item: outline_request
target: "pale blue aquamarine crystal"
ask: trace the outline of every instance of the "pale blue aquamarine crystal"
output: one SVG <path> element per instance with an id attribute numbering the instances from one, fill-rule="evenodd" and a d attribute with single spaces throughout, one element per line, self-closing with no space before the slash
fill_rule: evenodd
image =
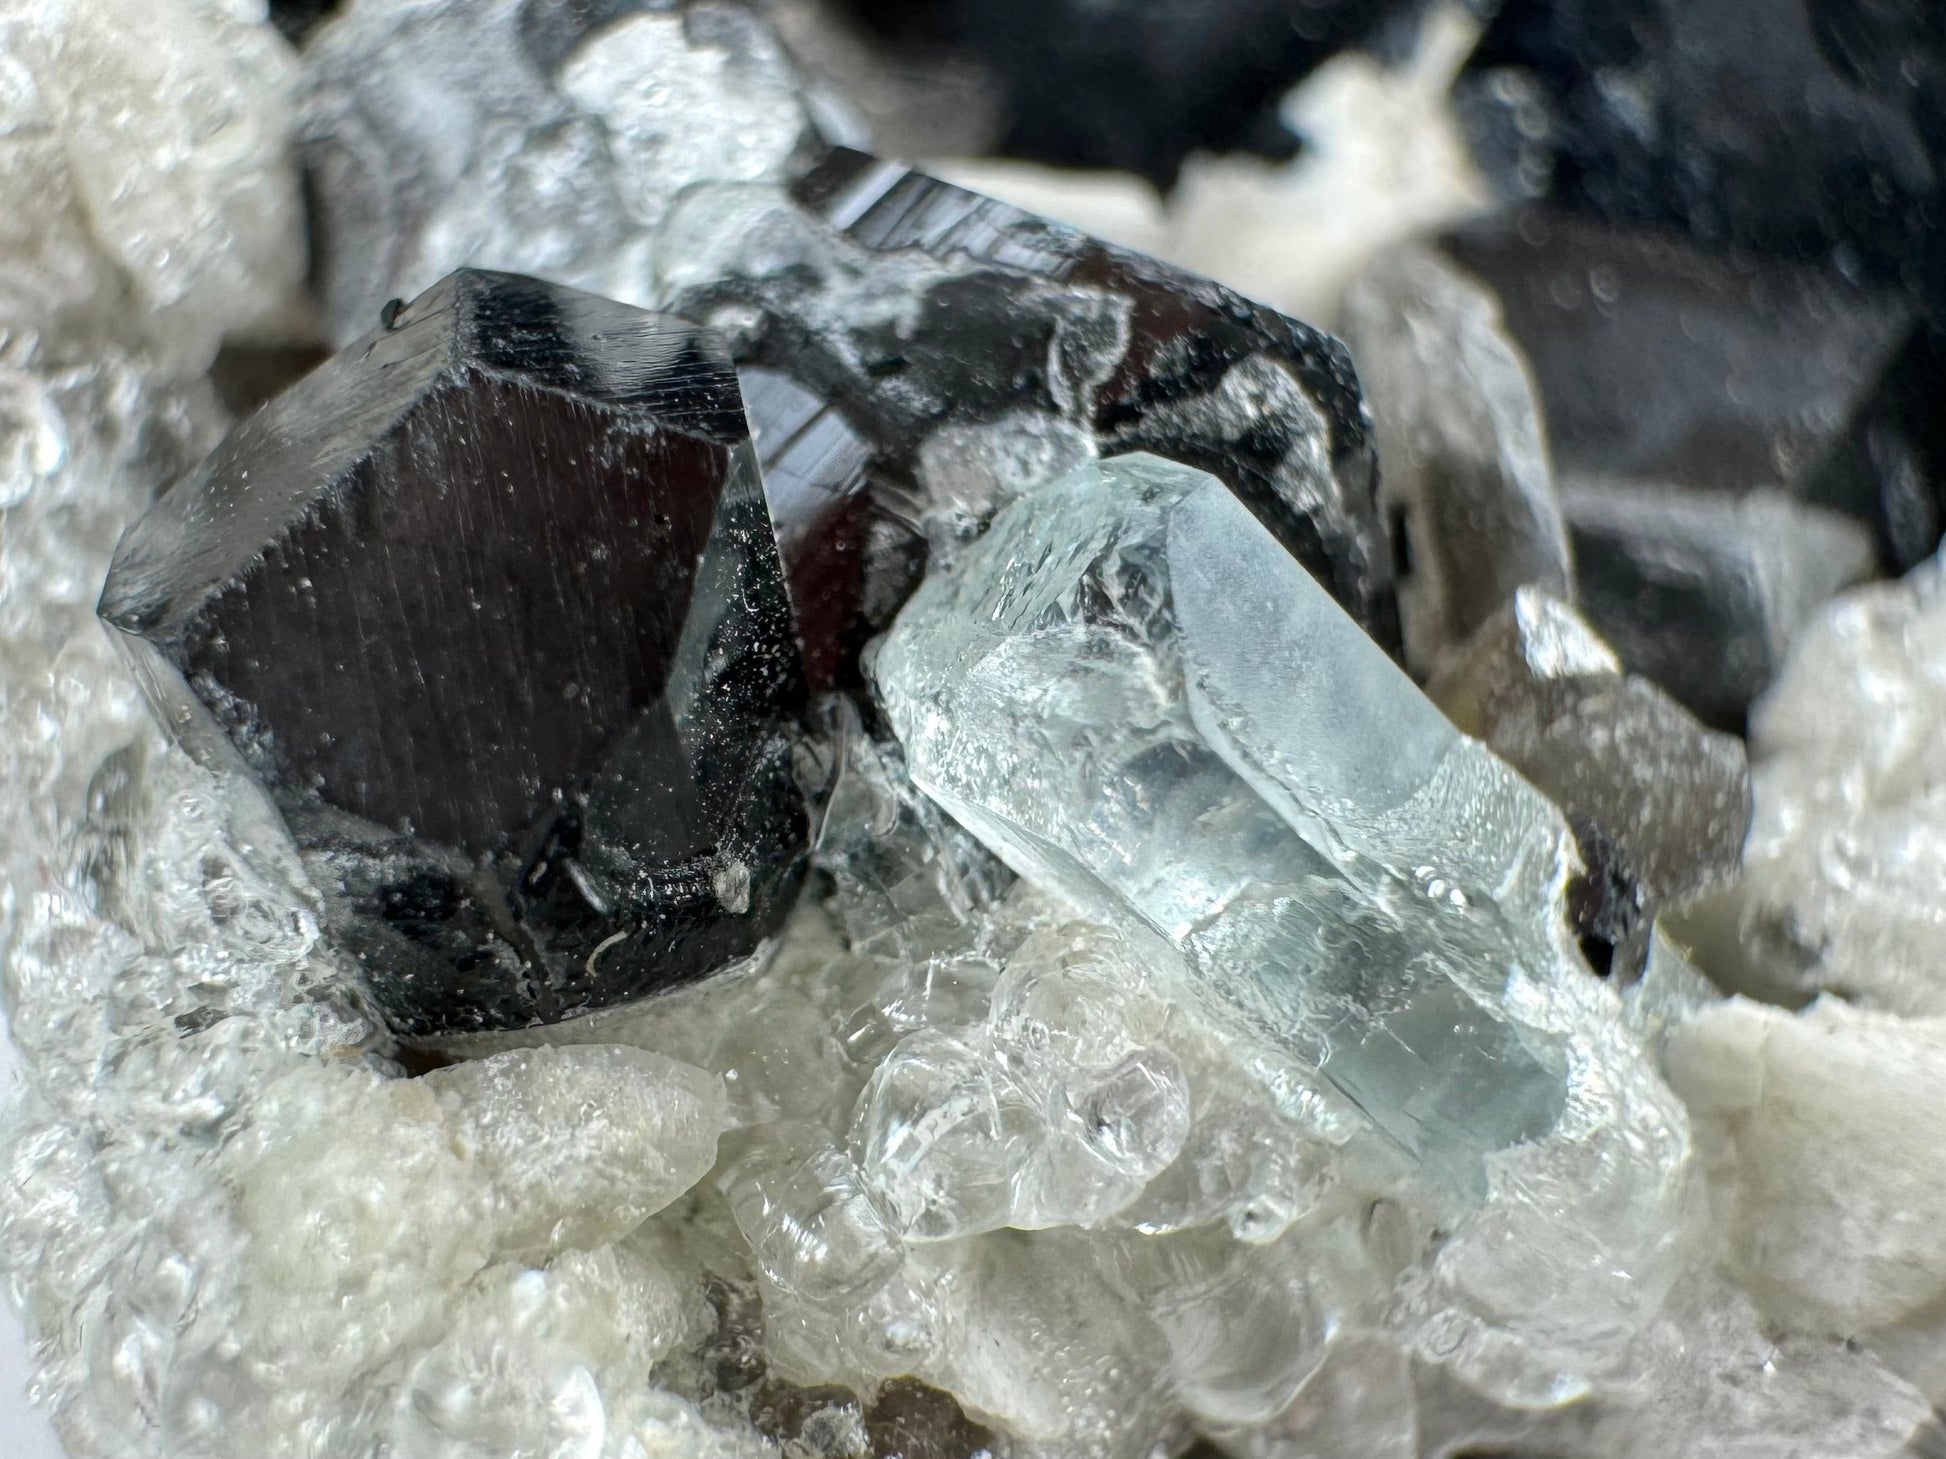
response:
<path id="1" fill-rule="evenodd" d="M 1085 465 L 1001 512 L 954 572 L 928 578 L 875 656 L 872 673 L 918 784 L 1024 876 L 1060 891 L 1098 918 L 1159 934 L 1181 952 L 1210 1004 L 1263 1040 L 1314 1065 L 1427 1167 L 1477 1188 L 1482 1155 L 1546 1132 L 1563 1105 L 1564 1075 L 1557 1041 L 1519 1014 L 1548 980 L 1566 975 L 1557 900 L 1573 858 L 1566 828 L 1554 807 L 1481 745 L 1458 732 L 1216 478 L 1140 454 Z"/>

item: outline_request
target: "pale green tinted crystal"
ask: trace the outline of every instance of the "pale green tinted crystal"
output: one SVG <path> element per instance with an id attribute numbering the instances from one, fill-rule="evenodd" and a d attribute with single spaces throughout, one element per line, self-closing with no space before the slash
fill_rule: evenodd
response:
<path id="1" fill-rule="evenodd" d="M 1558 1050 L 1509 1008 L 1510 987 L 1559 973 L 1550 921 L 1570 855 L 1561 819 L 1533 789 L 1449 723 L 1215 477 L 1149 456 L 1130 456 L 1084 466 L 1002 511 L 953 574 L 931 577 L 904 611 L 874 660 L 874 676 L 917 783 L 1025 877 L 1058 889 L 1096 917 L 1162 935 L 1183 954 L 1210 1003 L 1256 1036 L 1313 1064 L 1426 1166 L 1477 1189 L 1481 1155 L 1545 1132 L 1564 1099 Z"/>

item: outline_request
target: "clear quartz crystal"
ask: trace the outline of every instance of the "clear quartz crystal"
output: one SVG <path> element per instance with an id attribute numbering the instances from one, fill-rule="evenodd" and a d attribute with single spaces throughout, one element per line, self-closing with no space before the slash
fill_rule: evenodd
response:
<path id="1" fill-rule="evenodd" d="M 1212 1001 L 1256 1036 L 1315 1065 L 1409 1152 L 1465 1182 L 1477 1182 L 1479 1156 L 1544 1133 L 1562 1104 L 1559 1055 L 1509 1007 L 1510 985 L 1558 975 L 1549 920 L 1571 853 L 1560 819 L 1532 789 L 1448 723 L 1216 479 L 1192 469 L 1139 455 L 1081 467 L 1000 516 L 954 574 L 927 581 L 877 653 L 873 673 L 918 784 L 1025 876 L 1059 890 L 1092 915 L 1164 939 L 1185 957 Z"/>

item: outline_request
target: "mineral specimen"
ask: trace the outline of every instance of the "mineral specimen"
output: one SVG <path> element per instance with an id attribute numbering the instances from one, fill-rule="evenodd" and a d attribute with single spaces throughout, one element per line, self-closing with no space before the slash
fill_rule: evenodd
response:
<path id="1" fill-rule="evenodd" d="M 283 53 L 268 29 L 211 0 L 27 0 L 0 15 L 11 223 L 0 228 L 0 990 L 23 1073 L 0 1116 L 0 1268 L 32 1334 L 35 1388 L 74 1459 L 864 1458 L 1141 1459 L 1213 1449 L 1245 1459 L 1712 1456 L 1871 1459 L 1936 1452 L 1938 1239 L 1923 1116 L 1900 1100 L 1937 1082 L 1928 1029 L 1885 1015 L 1791 1017 L 1725 1004 L 1660 931 L 1638 983 L 1588 976 L 1562 921 L 1581 893 L 1564 818 L 1431 710 L 1387 660 L 1392 575 L 1359 400 L 1336 347 L 1223 291 L 815 140 L 844 118 L 797 87 L 752 13 L 706 1 L 348 0 L 301 57 L 321 300 L 340 344 L 459 264 L 510 267 L 704 320 L 731 344 L 751 435 L 674 419 L 697 393 L 737 414 L 725 357 L 650 402 L 618 402 L 615 352 L 696 335 L 543 285 L 578 383 L 432 347 L 384 372 L 414 380 L 357 438 L 414 493 L 302 503 L 266 459 L 225 495 L 205 471 L 165 498 L 279 504 L 244 535 L 213 653 L 327 671 L 248 758 L 322 754 L 302 733 L 387 682 L 400 701 L 375 791 L 424 790 L 410 836 L 328 803 L 334 771 L 273 780 L 283 817 L 177 685 L 207 766 L 162 737 L 91 609 L 118 531 L 222 434 L 204 372 L 220 344 L 226 403 L 258 390 L 297 279 Z M 643 441 L 720 462 L 707 495 L 752 529 L 717 566 L 762 571 L 745 605 L 786 660 L 792 608 L 823 697 L 792 745 L 818 796 L 805 896 L 735 969 L 551 1024 L 397 1038 L 374 1017 L 348 901 L 428 865 L 471 896 L 550 915 L 598 884 L 599 824 L 533 888 L 430 834 L 423 805 L 501 808 L 504 780 L 422 757 L 412 731 L 471 695 L 478 727 L 540 731 L 598 781 L 612 746 L 657 754 L 644 808 L 724 768 L 613 722 L 659 709 L 522 698 L 593 656 L 622 674 L 657 576 L 601 504 Z M 1868 959 L 1872 919 L 1892 929 L 1885 989 L 1928 976 L 1929 633 L 1917 583 L 1862 637 L 1811 638 L 1758 753 L 1816 790 L 1772 802 L 1791 839 L 1740 949 L 1797 1000 L 1817 990 L 1778 925 L 1829 938 L 1827 971 Z M 447 605 L 494 640 L 392 632 L 403 608 L 461 580 L 423 566 L 482 536 L 433 530 L 486 494 L 494 525 L 588 571 L 544 588 L 567 622 L 484 593 Z M 674 664 L 692 706 L 744 716 L 731 748 L 768 748 L 797 687 L 758 705 L 715 694 L 702 580 L 678 575 Z M 925 579 L 877 668 L 931 639 L 982 640 L 917 699 L 874 701 L 850 654 Z M 360 596 L 280 595 L 292 516 L 346 536 L 331 568 L 393 558 Z M 293 399 L 312 402 L 409 349 L 430 321 L 408 308 Z M 1527 634 L 1513 686 L 1612 690 L 1611 660 L 1560 639 L 1566 682 Z M 1344 259 L 1376 206 L 1354 159 L 1314 209 Z M 286 400 L 231 442 L 325 450 Z M 979 841 L 1003 812 L 1085 842 L 1011 841 L 1017 879 Z M 936 751 L 960 727 L 994 773 L 946 786 Z M 1659 1050 L 1696 1108 L 1713 1183 L 1706 1209 L 1684 1108 L 1655 1069 Z M 960 621 L 1000 574 L 1035 621 Z M 968 806 L 1006 801 L 968 829 L 912 782 L 907 765 Z M 1838 431 L 1893 442 L 1882 392 Z M 424 880 L 383 911 L 435 917 Z M 1813 2 L 1834 34 L 1885 25 Z"/>
<path id="2" fill-rule="evenodd" d="M 207 738 L 183 684 L 272 788 L 331 900 L 333 927 L 358 953 L 391 1020 L 404 1033 L 551 1020 L 705 973 L 753 946 L 787 909 L 801 871 L 805 830 L 784 727 L 804 695 L 783 575 L 730 365 L 717 344 L 688 324 L 515 276 L 463 271 L 403 309 L 244 424 L 127 533 L 110 573 L 100 612 L 136 645 L 166 721 L 193 744 Z"/>
<path id="3" fill-rule="evenodd" d="M 1875 558 L 1869 535 L 1858 522 L 1768 490 L 1737 497 L 1605 479 L 1566 479 L 1561 494 L 1579 572 L 1580 608 L 1629 669 L 1660 684 L 1707 724 L 1740 731 L 1748 704 L 1773 678 L 1797 629 L 1835 592 L 1872 574 Z"/>
<path id="4" fill-rule="evenodd" d="M 1534 588 L 1522 588 L 1507 608 L 1484 625 L 1427 691 L 1460 729 L 1481 739 L 1563 809 L 1577 832 L 1592 894 L 1613 901 L 1588 921 L 1610 946 L 1626 944 L 1625 970 L 1638 970 L 1648 956 L 1649 918 L 1657 906 L 1690 901 L 1735 877 L 1751 813 L 1744 747 L 1737 738 L 1708 731 L 1655 685 L 1622 671 L 1620 661 L 1570 606 Z"/>
<path id="5" fill-rule="evenodd" d="M 1061 891 L 1092 915 L 1165 939 L 1190 961 L 1218 1004 L 1256 1036 L 1317 1066 L 1408 1151 L 1469 1181 L 1482 1154 L 1545 1132 L 1561 1105 L 1557 1055 L 1507 1007 L 1509 979 L 1554 977 L 1549 921 L 1572 851 L 1553 807 L 1478 745 L 1457 733 L 1218 480 L 1183 466 L 1136 455 L 1081 468 L 1003 513 L 952 576 L 928 579 L 883 644 L 872 672 L 919 785 L 1026 877 Z"/>
<path id="6" fill-rule="evenodd" d="M 1346 294 L 1340 324 L 1373 412 L 1381 466 L 1380 503 L 1403 540 L 1396 544 L 1404 561 L 1398 588 L 1406 664 L 1422 676 L 1509 603 L 1517 589 L 1530 584 L 1564 596 L 1571 592 L 1573 572 L 1566 532 L 1554 493 L 1540 413 L 1524 359 L 1506 335 L 1493 295 L 1423 245 L 1403 245 L 1383 255 Z"/>

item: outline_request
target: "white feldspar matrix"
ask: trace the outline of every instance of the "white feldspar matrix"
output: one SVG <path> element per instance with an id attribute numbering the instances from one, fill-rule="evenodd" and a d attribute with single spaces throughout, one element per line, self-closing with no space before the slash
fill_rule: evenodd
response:
<path id="1" fill-rule="evenodd" d="M 954 575 L 933 577 L 905 609 L 873 668 L 917 783 L 1025 876 L 1060 890 L 1092 914 L 1158 934 L 1182 952 L 1216 1002 L 1269 1042 L 1314 1064 L 1394 1139 L 1427 1164 L 1477 1183 L 1479 1156 L 1544 1133 L 1562 1106 L 1562 1053 L 1520 1005 L 1579 971 L 1558 952 L 1556 899 L 1573 858 L 1559 814 L 1529 786 L 1449 723 L 1215 477 L 1137 455 L 1083 466 L 1001 515 Z"/>
<path id="2" fill-rule="evenodd" d="M 1721 953 L 1709 959 L 1709 970 L 1729 986 L 1775 1001 L 1797 1004 L 1823 991 L 1908 1016 L 1946 1014 L 1946 933 L 1936 892 L 1946 868 L 1946 783 L 1938 768 L 1946 762 L 1946 563 L 1934 558 L 1899 582 L 1868 585 L 1835 599 L 1805 630 L 1772 688 L 1752 710 L 1751 767 L 1754 810 L 1743 879 L 1719 907 Z"/>

